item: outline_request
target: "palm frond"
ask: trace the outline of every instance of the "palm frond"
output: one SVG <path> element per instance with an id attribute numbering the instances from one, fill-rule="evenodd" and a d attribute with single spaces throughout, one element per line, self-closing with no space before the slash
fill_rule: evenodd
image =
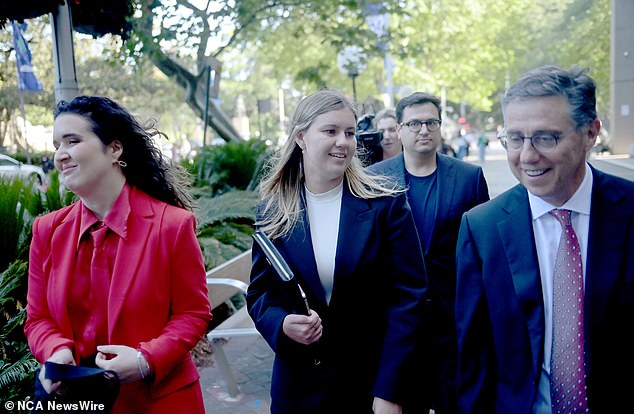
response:
<path id="1" fill-rule="evenodd" d="M 198 221 L 198 225 L 199 229 L 218 223 L 229 221 L 238 221 L 242 220 L 255 223 L 255 208 L 259 200 L 258 193 L 247 191 L 232 191 L 213 198 L 207 198 L 203 197 L 198 199 L 194 211 Z"/>
<path id="2" fill-rule="evenodd" d="M 7 396 L 8 393 L 7 388 L 12 385 L 28 380 L 31 375 L 37 369 L 38 363 L 26 347 L 22 352 L 18 359 L 13 362 L 2 362 L 0 366 L 0 395 Z"/>

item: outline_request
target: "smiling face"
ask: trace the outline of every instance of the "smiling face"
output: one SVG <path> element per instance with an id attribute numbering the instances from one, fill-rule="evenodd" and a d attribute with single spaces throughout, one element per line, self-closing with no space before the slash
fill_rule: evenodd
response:
<path id="1" fill-rule="evenodd" d="M 430 119 L 440 119 L 440 115 L 435 105 L 430 102 L 420 104 L 415 104 L 404 108 L 403 112 L 401 125 L 398 126 L 398 133 L 403 146 L 403 150 L 412 154 L 431 155 L 435 156 L 437 148 L 441 145 L 441 132 L 440 128 L 435 131 L 430 132 L 425 125 L 417 132 L 413 132 L 404 124 L 413 120 L 426 121 Z"/>
<path id="2" fill-rule="evenodd" d="M 106 147 L 93 131 L 91 123 L 86 117 L 71 113 L 63 113 L 56 118 L 54 123 L 53 142 L 56 149 L 54 160 L 55 166 L 60 174 L 60 178 L 71 191 L 81 197 L 85 197 L 96 192 L 107 190 L 107 184 L 122 177 L 122 172 L 115 164 L 121 154 L 121 147 L 119 141 L 115 140 Z"/>
<path id="3" fill-rule="evenodd" d="M 584 177 L 586 165 L 586 156 L 594 144 L 600 125 L 600 120 L 595 120 L 588 126 L 575 130 L 571 115 L 571 108 L 565 96 L 544 96 L 527 98 L 510 101 L 505 110 L 505 128 L 509 134 L 518 134 L 525 137 L 531 136 L 539 132 L 546 132 L 560 136 L 557 146 L 551 151 L 545 153 L 536 151 L 528 139 L 524 140 L 522 148 L 516 151 L 508 151 L 507 155 L 510 168 L 517 179 L 533 194 L 556 206 L 562 206 L 576 191 Z"/>
<path id="4" fill-rule="evenodd" d="M 307 187 L 312 193 L 323 193 L 337 186 L 343 179 L 344 173 L 350 164 L 356 148 L 355 132 L 356 122 L 353 112 L 347 108 L 337 109 L 317 116 L 306 130 L 297 133 L 295 141 L 302 151 L 304 173 Z"/>

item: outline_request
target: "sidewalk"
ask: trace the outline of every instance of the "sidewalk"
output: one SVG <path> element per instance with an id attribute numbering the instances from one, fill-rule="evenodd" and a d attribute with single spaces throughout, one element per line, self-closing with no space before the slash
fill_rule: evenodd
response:
<path id="1" fill-rule="evenodd" d="M 262 338 L 234 338 L 228 341 L 224 347 L 240 389 L 241 393 L 235 398 L 231 398 L 227 393 L 226 385 L 213 357 L 214 366 L 201 369 L 201 382 L 206 412 L 210 414 L 268 414 L 270 405 L 270 383 L 273 360 L 273 352 Z M 496 196 L 515 185 L 517 181 L 509 169 L 504 150 L 495 143 L 489 146 L 484 164 L 482 166 L 488 184 L 491 198 Z M 634 158 L 628 158 L 624 156 L 597 156 L 590 159 L 591 164 L 603 171 L 623 177 L 634 181 Z M 477 163 L 477 155 L 469 157 L 467 161 Z"/>
<path id="2" fill-rule="evenodd" d="M 260 337 L 237 337 L 229 340 L 223 347 L 231 366 L 241 393 L 235 398 L 228 395 L 226 385 L 214 357 L 212 367 L 204 368 L 200 371 L 202 387 L 206 413 L 211 414 L 268 414 L 270 410 L 270 383 L 273 360 L 273 352 L 266 342 Z"/>

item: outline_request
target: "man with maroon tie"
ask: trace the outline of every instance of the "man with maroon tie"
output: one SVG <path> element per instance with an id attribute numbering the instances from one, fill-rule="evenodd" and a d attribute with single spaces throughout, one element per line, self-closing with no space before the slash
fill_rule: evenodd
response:
<path id="1" fill-rule="evenodd" d="M 596 110 L 595 83 L 585 70 L 576 67 L 566 70 L 550 65 L 529 71 L 510 88 L 503 99 L 504 127 L 498 137 L 506 150 L 510 169 L 521 183 L 492 200 L 469 211 L 462 219 L 457 248 L 457 293 L 455 310 L 458 340 L 458 363 L 457 384 L 459 412 L 464 413 L 603 413 L 622 412 L 632 405 L 630 394 L 634 387 L 634 353 L 632 347 L 634 338 L 634 248 L 634 183 L 600 172 L 586 162 L 601 127 Z"/>

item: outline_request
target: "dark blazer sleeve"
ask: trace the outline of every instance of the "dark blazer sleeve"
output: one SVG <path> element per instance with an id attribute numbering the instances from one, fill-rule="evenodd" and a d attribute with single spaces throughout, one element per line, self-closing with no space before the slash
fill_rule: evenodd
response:
<path id="1" fill-rule="evenodd" d="M 292 341 L 283 334 L 282 327 L 284 318 L 290 313 L 289 309 L 285 308 L 282 296 L 278 290 L 274 274 L 263 252 L 257 243 L 253 243 L 252 250 L 252 265 L 249 288 L 247 294 L 247 303 L 250 315 L 254 321 L 255 325 L 266 341 L 271 347 L 275 353 L 283 352 L 280 346 L 280 341 L 285 342 L 290 347 Z"/>
<path id="2" fill-rule="evenodd" d="M 412 215 L 404 193 L 393 198 L 385 214 L 381 229 L 382 248 L 388 252 L 390 273 L 384 276 L 392 281 L 386 285 L 389 290 L 385 292 L 387 312 L 387 324 L 374 392 L 375 396 L 390 401 L 401 401 L 405 382 L 410 380 L 406 372 L 414 353 L 419 331 L 423 329 L 423 317 L 428 290 L 426 269 L 420 244 Z"/>
<path id="3" fill-rule="evenodd" d="M 467 212 L 463 217 L 459 232 L 457 246 L 457 269 L 456 308 L 455 312 L 458 347 L 458 358 L 457 391 L 459 408 L 461 413 L 480 413 L 485 414 L 495 412 L 494 407 L 486 405 L 494 399 L 485 397 L 493 393 L 490 376 L 494 374 L 491 366 L 495 362 L 492 336 L 482 272 L 482 259 L 479 254 L 472 232 L 471 218 Z"/>

